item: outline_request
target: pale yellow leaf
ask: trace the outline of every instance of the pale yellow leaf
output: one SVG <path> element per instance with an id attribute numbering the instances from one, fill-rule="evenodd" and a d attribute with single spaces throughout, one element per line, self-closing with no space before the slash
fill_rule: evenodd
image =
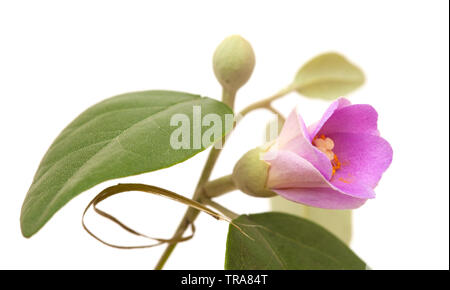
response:
<path id="1" fill-rule="evenodd" d="M 364 75 L 361 69 L 349 61 L 344 56 L 332 52 L 319 55 L 312 59 L 300 68 L 293 82 L 296 91 L 305 96 L 330 100 L 342 96 L 346 95 L 359 87 L 364 83 L 365 79 Z"/>

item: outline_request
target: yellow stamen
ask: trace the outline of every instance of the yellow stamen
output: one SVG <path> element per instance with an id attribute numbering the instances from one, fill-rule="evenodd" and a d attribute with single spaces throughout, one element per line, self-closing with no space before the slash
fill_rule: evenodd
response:
<path id="1" fill-rule="evenodd" d="M 333 140 L 331 138 L 324 136 L 326 135 L 321 134 L 320 136 L 316 136 L 312 141 L 313 145 L 317 147 L 320 151 L 324 153 L 330 161 L 332 166 L 332 177 L 336 172 L 341 167 L 341 163 L 338 158 L 336 154 L 332 151 L 333 150 L 335 145 Z"/>
<path id="2" fill-rule="evenodd" d="M 325 143 L 326 148 L 330 150 L 332 150 L 334 147 L 334 141 L 330 138 L 327 137 L 324 141 Z"/>

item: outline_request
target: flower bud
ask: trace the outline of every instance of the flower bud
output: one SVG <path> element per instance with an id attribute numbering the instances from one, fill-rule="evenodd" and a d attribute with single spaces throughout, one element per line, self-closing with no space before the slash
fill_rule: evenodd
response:
<path id="1" fill-rule="evenodd" d="M 252 196 L 259 197 L 271 197 L 277 195 L 266 187 L 268 173 L 270 165 L 265 161 L 260 158 L 260 157 L 263 152 L 262 148 L 256 148 L 251 150 L 245 154 L 241 158 L 236 164 L 233 170 L 232 178 L 237 188 L 243 192 Z"/>
<path id="2" fill-rule="evenodd" d="M 255 65 L 255 56 L 252 48 L 249 42 L 239 35 L 232 35 L 223 40 L 219 45 L 216 50 L 213 57 L 213 67 L 216 77 L 224 89 L 230 92 L 234 93 L 247 82 L 251 75 Z"/>

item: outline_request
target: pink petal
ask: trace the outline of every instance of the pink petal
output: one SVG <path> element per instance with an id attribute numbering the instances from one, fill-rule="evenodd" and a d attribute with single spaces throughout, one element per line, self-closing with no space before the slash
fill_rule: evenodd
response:
<path id="1" fill-rule="evenodd" d="M 373 135 L 365 134 L 339 133 L 334 133 L 327 136 L 334 140 L 335 146 L 333 150 L 341 163 L 341 168 L 337 170 L 331 180 L 333 185 L 343 191 L 355 197 L 367 197 L 367 195 L 361 193 L 369 188 L 375 188 L 383 173 L 389 166 L 392 160 L 393 151 L 389 143 L 381 137 Z"/>
<path id="2" fill-rule="evenodd" d="M 267 184 L 268 188 L 280 188 L 303 187 L 329 187 L 331 185 L 319 171 L 310 162 L 291 151 L 280 150 L 272 153 L 266 153 L 263 157 L 264 160 L 268 162 L 270 166 Z M 276 153 L 275 156 L 271 154 Z"/>
<path id="3" fill-rule="evenodd" d="M 278 138 L 277 139 L 280 148 L 281 148 L 287 143 L 299 135 L 306 131 L 306 126 L 303 120 L 297 112 L 295 108 L 294 110 L 292 110 L 285 122 Z"/>
<path id="4" fill-rule="evenodd" d="M 288 188 L 286 189 L 274 189 L 273 191 L 287 199 L 292 201 L 310 206 L 327 209 L 354 209 L 359 207 L 363 205 L 366 201 L 366 199 L 357 198 L 345 195 L 331 188 Z"/>
<path id="5" fill-rule="evenodd" d="M 320 121 L 309 127 L 308 130 L 310 140 L 311 140 L 318 134 L 320 130 L 327 121 L 334 113 L 335 111 L 346 107 L 351 105 L 350 101 L 344 98 L 339 98 L 339 99 L 333 102 L 328 108 L 322 117 Z"/>
<path id="6" fill-rule="evenodd" d="M 303 191 L 309 195 L 313 192 L 319 192 L 319 189 L 325 189 L 320 193 L 324 195 L 331 194 L 334 195 L 327 200 L 336 200 L 335 195 L 344 195 L 346 200 L 352 196 L 361 199 L 365 199 L 374 197 L 374 193 L 372 188 L 361 188 L 357 195 L 348 193 L 336 187 L 332 184 L 309 162 L 291 151 L 280 150 L 276 152 L 276 156 L 270 156 L 270 161 L 265 158 L 267 154 L 262 157 L 270 164 L 267 186 L 276 192 L 281 189 L 295 189 L 296 194 L 301 194 Z M 289 199 L 294 200 L 291 196 Z M 302 200 L 300 196 L 298 200 Z"/>
<path id="7" fill-rule="evenodd" d="M 379 132 L 377 129 L 377 123 L 378 115 L 374 108 L 369 105 L 360 104 L 356 105 L 351 105 L 336 110 L 328 119 L 318 131 L 319 135 L 323 134 L 327 136 L 332 133 L 342 132 L 343 133 L 359 133 L 375 135 L 379 136 Z"/>
<path id="8" fill-rule="evenodd" d="M 375 197 L 374 190 L 383 173 L 389 166 L 392 160 L 392 149 L 388 142 L 380 137 L 377 128 L 377 113 L 370 105 L 352 105 L 345 99 L 341 98 L 333 103 L 327 110 L 321 120 L 307 130 L 302 118 L 294 110 L 289 116 L 277 141 L 263 157 L 270 165 L 268 180 L 268 187 L 285 198 L 293 201 L 316 207 L 334 209 L 350 209 L 360 207 L 367 199 Z M 311 139 L 318 134 L 323 134 L 334 141 L 333 151 L 339 159 L 341 166 L 331 178 L 331 163 L 326 156 L 311 144 Z"/>
<path id="9" fill-rule="evenodd" d="M 330 162 L 326 155 L 319 150 L 314 146 L 312 145 L 303 120 L 298 113 L 294 109 L 288 117 L 276 142 L 272 147 L 270 151 L 278 151 L 276 150 L 290 151 L 305 159 L 321 172 L 326 179 L 330 179 L 332 174 L 332 167 Z"/>

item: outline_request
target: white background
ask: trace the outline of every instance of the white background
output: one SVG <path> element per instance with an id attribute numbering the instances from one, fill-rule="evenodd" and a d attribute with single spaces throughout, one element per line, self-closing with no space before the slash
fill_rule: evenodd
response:
<path id="1" fill-rule="evenodd" d="M 449 171 L 448 160 L 449 82 L 448 1 L 190 1 L 4 1 L 0 1 L 0 124 L 1 128 L 0 157 L 0 269 L 79 268 L 98 269 L 148 269 L 154 266 L 163 248 L 125 251 L 109 248 L 95 241 L 82 230 L 80 223 L 81 212 L 98 191 L 118 181 L 110 181 L 82 194 L 57 213 L 41 231 L 29 240 L 21 236 L 19 225 L 20 208 L 39 162 L 54 138 L 72 119 L 89 106 L 105 98 L 125 92 L 149 89 L 167 89 L 184 91 L 220 98 L 220 87 L 212 74 L 211 60 L 214 49 L 221 40 L 231 34 L 241 34 L 251 42 L 256 53 L 257 63 L 251 81 L 238 93 L 237 109 L 274 93 L 289 83 L 302 63 L 319 53 L 332 50 L 342 53 L 366 71 L 367 83 L 348 98 L 355 103 L 370 103 L 379 111 L 379 130 L 394 148 L 394 161 L 377 188 L 377 198 L 354 212 L 355 235 L 351 246 L 373 269 L 449 269 Z M 101 205 L 138 229 L 151 235 L 170 236 L 184 208 L 170 201 L 137 193 L 128 193 Z M 196 223 L 198 230 L 194 239 L 177 247 L 167 265 L 167 269 L 223 269 L 227 224 L 202 214 Z M 219 160 L 214 177 L 230 173 L 235 161 L 247 150 L 260 144 L 268 113 L 256 112 L 244 120 Z M 155 184 L 190 197 L 207 153 L 203 153 L 174 168 L 122 180 Z M 275 104 L 286 115 L 296 104 L 308 123 L 315 121 L 328 106 L 328 102 L 311 100 L 292 94 Z M 235 192 L 218 200 L 239 213 L 259 212 L 269 209 L 267 200 L 247 197 Z M 89 214 L 87 223 L 106 238 L 123 243 L 140 242 L 121 234 L 120 230 Z"/>

